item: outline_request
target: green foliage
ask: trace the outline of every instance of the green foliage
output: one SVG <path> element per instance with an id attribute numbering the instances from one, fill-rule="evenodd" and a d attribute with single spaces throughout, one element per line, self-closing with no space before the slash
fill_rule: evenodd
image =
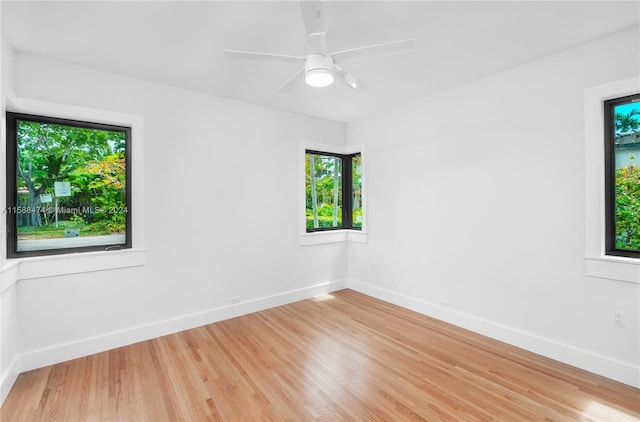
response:
<path id="1" fill-rule="evenodd" d="M 616 170 L 616 247 L 620 249 L 625 249 L 640 250 L 640 167 L 630 164 L 627 166 Z"/>
<path id="2" fill-rule="evenodd" d="M 362 227 L 362 161 L 362 157 L 359 155 L 352 158 L 352 183 L 353 197 L 352 201 L 353 205 L 353 211 L 352 215 L 353 221 L 353 227 Z"/>
<path id="3" fill-rule="evenodd" d="M 333 216 L 318 216 L 318 220 L 319 224 L 317 228 L 328 228 L 333 227 Z M 308 214 L 306 218 L 306 228 L 310 229 L 314 228 L 313 220 L 313 216 Z M 338 222 L 338 226 L 342 225 L 341 217 Z"/>
<path id="4" fill-rule="evenodd" d="M 314 154 L 311 160 L 311 154 L 306 154 L 306 198 L 307 228 L 314 228 L 314 207 L 312 176 L 315 185 L 316 207 L 318 223 L 318 227 L 334 227 L 334 211 L 336 214 L 336 227 L 342 224 L 341 210 L 342 190 L 342 166 L 341 161 L 338 157 L 320 155 Z M 313 160 L 313 169 L 311 169 L 311 163 Z M 338 182 L 336 187 L 336 177 Z M 336 196 L 338 199 L 336 203 Z"/>
<path id="5" fill-rule="evenodd" d="M 640 250 L 640 168 L 633 163 L 616 169 L 615 174 L 615 224 L 616 248 L 630 250 Z M 633 109 L 625 113 L 615 112 L 615 130 L 616 134 L 640 130 L 640 109 Z M 634 154 L 629 154 L 630 160 L 635 160 Z"/>
<path id="6" fill-rule="evenodd" d="M 73 213 L 70 219 L 69 220 L 69 225 L 75 228 L 82 228 L 86 223 L 86 222 L 82 214 L 78 213 Z"/>
<path id="7" fill-rule="evenodd" d="M 341 158 L 326 155 L 312 154 L 306 154 L 306 225 L 307 229 L 319 228 L 338 227 L 342 226 L 342 162 Z M 352 202 L 353 208 L 352 212 L 353 222 L 353 227 L 362 227 L 361 219 L 362 213 L 362 184 L 361 155 L 353 156 L 351 164 L 352 169 L 351 173 L 353 197 Z M 317 226 L 313 223 L 317 219 Z"/>
<path id="8" fill-rule="evenodd" d="M 69 228 L 80 228 L 73 224 L 70 220 L 65 220 L 60 222 L 58 227 L 55 227 L 55 224 L 44 224 L 38 227 L 30 226 L 26 226 L 18 227 L 18 235 L 21 240 L 46 239 L 57 238 L 64 237 L 64 229 Z M 80 234 L 81 237 L 88 236 L 109 235 L 114 233 L 113 229 L 109 227 L 109 222 L 103 223 L 87 224 L 82 226 Z"/>
<path id="9" fill-rule="evenodd" d="M 625 114 L 619 113 L 615 113 L 615 132 L 617 133 L 635 131 L 640 128 L 640 120 L 636 117 L 640 117 L 640 109 L 632 109 L 629 113 Z"/>
<path id="10" fill-rule="evenodd" d="M 324 204 L 318 208 L 318 227 L 314 228 L 325 228 L 334 227 L 333 222 L 333 206 L 329 204 Z M 314 227 L 314 222 L 312 210 L 308 209 L 306 211 L 306 227 L 310 229 Z M 338 226 L 342 225 L 342 211 L 340 207 L 338 210 Z"/>
<path id="11" fill-rule="evenodd" d="M 126 177 L 125 158 L 123 153 L 115 153 L 102 158 L 102 160 L 89 163 L 86 167 L 77 169 L 77 176 L 87 182 L 86 186 L 92 193 L 90 200 L 94 210 L 93 217 L 97 225 L 114 233 L 123 233 L 126 226 L 126 212 L 125 208 L 126 202 L 125 193 Z"/>
<path id="12" fill-rule="evenodd" d="M 126 214 L 124 210 L 125 204 L 126 175 L 125 160 L 126 141 L 124 133 L 120 132 L 20 120 L 18 122 L 17 189 L 20 194 L 20 205 L 34 210 L 29 216 L 18 220 L 18 234 L 41 233 L 44 237 L 53 236 L 53 231 L 44 228 L 53 220 L 51 211 L 45 211 L 44 204 L 40 204 L 40 195 L 45 193 L 54 196 L 54 202 L 45 206 L 54 207 L 57 200 L 58 208 L 74 208 L 82 211 L 78 212 L 59 214 L 59 227 L 70 225 L 83 228 L 83 232 L 89 232 L 105 234 L 118 233 L 125 231 Z M 54 183 L 58 181 L 71 182 L 72 196 L 55 198 Z M 43 230 L 27 230 L 26 227 L 39 227 L 43 225 Z"/>
<path id="13" fill-rule="evenodd" d="M 362 227 L 362 208 L 358 208 L 353 210 L 353 227 Z"/>
<path id="14" fill-rule="evenodd" d="M 18 125 L 18 162 L 20 169 L 28 175 L 32 181 L 53 188 L 53 182 L 63 180 L 76 168 L 78 164 L 93 160 L 100 160 L 103 156 L 111 153 L 112 148 L 121 149 L 124 139 L 124 135 L 120 133 L 78 127 L 26 121 L 20 121 Z"/>

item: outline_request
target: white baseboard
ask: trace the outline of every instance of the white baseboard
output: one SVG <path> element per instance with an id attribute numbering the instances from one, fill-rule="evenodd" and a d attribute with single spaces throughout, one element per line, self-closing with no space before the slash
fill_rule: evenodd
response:
<path id="1" fill-rule="evenodd" d="M 348 284 L 349 288 L 362 293 L 446 322 L 535 353 L 635 387 L 640 389 L 640 367 L 635 366 L 568 345 L 467 314 L 442 307 L 438 305 L 355 280 L 349 280 Z"/>
<path id="2" fill-rule="evenodd" d="M 150 339 L 290 303 L 346 288 L 350 288 L 368 295 L 441 320 L 504 342 L 635 387 L 640 389 L 640 368 L 567 345 L 556 342 L 482 319 L 358 281 L 339 280 L 320 284 L 235 304 L 128 329 L 24 353 L 16 357 L 0 376 L 0 406 L 7 396 L 19 373 Z"/>
<path id="3" fill-rule="evenodd" d="M 2 404 L 9 393 L 18 376 L 20 371 L 18 369 L 19 365 L 17 356 L 9 365 L 8 368 L 4 369 L 0 375 L 0 405 Z"/>
<path id="4" fill-rule="evenodd" d="M 19 371 L 13 372 L 18 373 L 50 365 L 116 348 L 189 329 L 282 305 L 313 297 L 322 294 L 346 288 L 347 280 L 339 280 L 290 291 L 208 310 L 146 325 L 134 327 L 128 329 L 37 350 L 28 351 L 19 356 Z M 16 377 L 6 380 L 7 387 L 7 394 Z"/>

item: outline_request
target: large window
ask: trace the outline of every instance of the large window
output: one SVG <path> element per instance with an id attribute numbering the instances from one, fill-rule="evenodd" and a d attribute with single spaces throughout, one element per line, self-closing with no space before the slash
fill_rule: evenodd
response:
<path id="1" fill-rule="evenodd" d="M 362 230 L 362 172 L 361 157 L 359 153 L 346 155 L 307 150 L 305 156 L 306 184 L 306 226 L 307 232 L 337 229 L 351 229 Z"/>
<path id="2" fill-rule="evenodd" d="M 604 105 L 605 119 L 605 172 L 606 222 L 605 226 L 606 236 L 605 246 L 607 254 L 612 255 L 632 257 L 640 257 L 640 94 L 605 101 Z"/>
<path id="3" fill-rule="evenodd" d="M 16 257 L 57 254 L 75 252 L 131 248 L 131 189 L 130 152 L 131 128 L 47 117 L 13 113 L 7 113 L 7 206 L 4 211 L 7 215 L 7 254 L 9 258 Z"/>

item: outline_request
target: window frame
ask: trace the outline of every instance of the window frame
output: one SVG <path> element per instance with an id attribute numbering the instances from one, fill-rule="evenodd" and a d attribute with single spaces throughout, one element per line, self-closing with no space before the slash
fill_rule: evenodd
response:
<path id="1" fill-rule="evenodd" d="M 640 258 L 640 250 L 621 249 L 616 247 L 616 158 L 615 154 L 616 150 L 615 141 L 615 108 L 617 105 L 635 102 L 640 106 L 640 92 L 633 94 L 624 96 L 603 101 L 604 125 L 604 196 L 605 202 L 604 231 L 605 255 L 632 258 Z"/>
<path id="2" fill-rule="evenodd" d="M 604 101 L 634 94 L 640 92 L 640 74 L 631 77 L 607 82 L 602 84 L 585 88 L 583 95 L 584 104 L 584 130 L 585 164 L 584 178 L 585 184 L 585 205 L 584 209 L 585 227 L 585 247 L 584 251 L 585 273 L 588 277 L 615 281 L 625 283 L 640 284 L 640 259 L 615 256 L 605 254 L 605 226 L 604 163 Z"/>
<path id="3" fill-rule="evenodd" d="M 342 208 L 341 212 L 342 216 L 342 225 L 335 227 L 328 227 L 308 228 L 305 223 L 306 233 L 314 233 L 341 230 L 351 230 L 362 231 L 362 227 L 353 227 L 353 184 L 352 161 L 354 157 L 358 156 L 362 157 L 362 153 L 358 152 L 342 154 L 340 153 L 323 151 L 312 149 L 305 149 L 304 156 L 306 160 L 308 154 L 327 156 L 340 158 L 342 163 L 342 168 L 341 172 L 342 178 Z M 306 206 L 305 208 L 305 221 L 306 219 Z M 305 180 L 306 178 L 306 170 L 305 172 Z"/>
<path id="4" fill-rule="evenodd" d="M 133 248 L 133 236 L 132 217 L 133 213 L 132 196 L 132 169 L 131 164 L 132 146 L 132 127 L 128 126 L 59 117 L 51 115 L 26 113 L 18 111 L 6 111 L 5 116 L 6 140 L 6 223 L 7 236 L 6 241 L 6 259 L 11 259 L 91 252 L 124 250 Z M 17 232 L 17 213 L 7 212 L 17 207 L 17 155 L 18 151 L 17 130 L 17 120 L 49 124 L 57 124 L 91 129 L 124 132 L 125 136 L 125 205 L 127 211 L 125 215 L 125 243 L 46 249 L 27 251 L 18 251 L 17 245 L 18 241 Z"/>

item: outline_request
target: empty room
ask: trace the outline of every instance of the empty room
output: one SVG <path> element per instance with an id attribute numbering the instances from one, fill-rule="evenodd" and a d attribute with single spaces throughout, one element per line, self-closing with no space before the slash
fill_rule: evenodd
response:
<path id="1" fill-rule="evenodd" d="M 536 421 L 640 421 L 640 1 L 4 1 L 0 3 L 1 46 L 0 241 L 0 416 L 1 421 L 329 421 Z"/>

